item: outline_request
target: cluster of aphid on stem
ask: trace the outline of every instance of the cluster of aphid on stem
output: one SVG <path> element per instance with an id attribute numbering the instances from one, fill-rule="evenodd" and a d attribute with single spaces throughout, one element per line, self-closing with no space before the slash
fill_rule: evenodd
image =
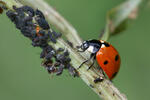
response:
<path id="1" fill-rule="evenodd" d="M 44 66 L 50 74 L 51 73 L 56 73 L 56 75 L 58 75 L 62 74 L 63 70 L 64 69 L 68 69 L 71 75 L 75 77 L 76 76 L 78 76 L 78 74 L 76 70 L 74 69 L 70 63 L 71 60 L 69 56 L 69 52 L 65 49 L 61 48 L 59 48 L 56 50 L 54 49 L 52 45 L 49 44 L 50 41 L 53 45 L 54 44 L 58 41 L 56 40 L 61 37 L 61 33 L 57 33 L 51 29 L 45 18 L 45 17 L 41 11 L 37 9 L 35 10 L 32 8 L 28 6 L 23 6 L 18 8 L 15 6 L 13 6 L 13 10 L 9 10 L 5 13 L 16 26 L 17 30 L 18 28 L 24 36 L 30 38 L 28 39 L 32 40 L 32 45 L 35 47 L 39 47 L 43 50 L 42 51 L 39 57 L 43 59 L 42 66 Z"/>

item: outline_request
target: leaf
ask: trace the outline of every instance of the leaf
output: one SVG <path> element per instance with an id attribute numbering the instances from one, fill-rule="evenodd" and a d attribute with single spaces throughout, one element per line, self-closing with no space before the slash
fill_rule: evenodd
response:
<path id="1" fill-rule="evenodd" d="M 104 40 L 108 40 L 109 36 L 115 34 L 119 33 L 123 31 L 127 28 L 127 23 L 129 19 L 129 15 L 137 8 L 138 8 L 138 7 L 142 0 L 127 0 L 127 1 L 123 3 L 115 8 L 112 9 L 107 13 L 106 24 L 104 31 L 105 32 L 101 35 L 100 39 Z"/>

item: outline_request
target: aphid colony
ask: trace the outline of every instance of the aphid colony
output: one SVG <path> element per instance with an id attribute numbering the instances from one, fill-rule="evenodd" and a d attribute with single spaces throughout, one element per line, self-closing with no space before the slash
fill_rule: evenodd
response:
<path id="1" fill-rule="evenodd" d="M 32 40 L 32 45 L 35 47 L 39 47 L 43 50 L 42 51 L 40 55 L 40 58 L 43 58 L 44 60 L 42 64 L 47 70 L 50 73 L 56 73 L 56 75 L 58 75 L 62 74 L 63 70 L 64 69 L 68 69 L 71 75 L 74 76 L 78 76 L 77 72 L 72 66 L 70 63 L 71 59 L 70 60 L 68 51 L 63 49 L 64 48 L 58 48 L 60 49 L 56 50 L 50 45 L 47 43 L 52 42 L 54 45 L 57 41 L 57 38 L 61 37 L 61 33 L 57 33 L 51 29 L 48 23 L 45 18 L 45 17 L 41 11 L 37 9 L 35 10 L 28 6 L 24 6 L 17 8 L 16 6 L 12 6 L 14 10 L 10 10 L 6 12 L 6 14 L 14 24 L 15 24 L 17 29 L 19 29 L 24 36 L 30 38 L 28 39 Z"/>

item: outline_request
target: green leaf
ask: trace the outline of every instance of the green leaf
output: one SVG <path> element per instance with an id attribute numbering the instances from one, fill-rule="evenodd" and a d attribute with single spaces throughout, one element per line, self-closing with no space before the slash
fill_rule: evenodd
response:
<path id="1" fill-rule="evenodd" d="M 104 40 L 108 40 L 109 36 L 114 34 L 119 33 L 123 31 L 127 28 L 127 21 L 129 20 L 128 17 L 132 12 L 132 11 L 138 7 L 142 0 L 127 0 L 127 1 L 120 5 L 115 8 L 111 9 L 107 14 L 106 23 L 105 29 L 100 38 L 100 39 Z"/>

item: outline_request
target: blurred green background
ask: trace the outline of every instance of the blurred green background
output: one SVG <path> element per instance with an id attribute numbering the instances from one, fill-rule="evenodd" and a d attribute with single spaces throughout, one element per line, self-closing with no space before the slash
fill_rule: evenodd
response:
<path id="1" fill-rule="evenodd" d="M 79 78 L 74 78 L 69 75 L 67 71 L 64 71 L 63 75 L 59 76 L 50 76 L 44 68 L 40 66 L 41 62 L 39 55 L 41 50 L 38 48 L 34 48 L 30 45 L 31 41 L 20 34 L 20 32 L 16 29 L 14 23 L 13 25 L 4 13 L 3 15 L 0 15 L 0 28 L 1 32 L 0 39 L 0 100 L 99 100 L 99 97 Z M 121 68 L 119 73 L 114 80 L 114 84 L 119 88 L 121 92 L 125 93 L 129 100 L 148 100 L 150 97 L 149 93 L 150 87 L 150 60 L 150 44 L 150 27 L 150 12 L 149 8 L 142 4 L 139 14 L 138 18 L 130 23 L 128 29 L 120 34 L 112 37 L 108 40 L 112 44 L 117 48 L 120 53 L 122 60 Z M 112 8 L 116 6 L 126 0 L 62 0 L 47 0 L 50 4 L 66 18 L 79 32 L 81 37 L 85 40 L 87 39 L 98 38 L 100 31 L 104 28 L 106 20 L 106 12 Z"/>

